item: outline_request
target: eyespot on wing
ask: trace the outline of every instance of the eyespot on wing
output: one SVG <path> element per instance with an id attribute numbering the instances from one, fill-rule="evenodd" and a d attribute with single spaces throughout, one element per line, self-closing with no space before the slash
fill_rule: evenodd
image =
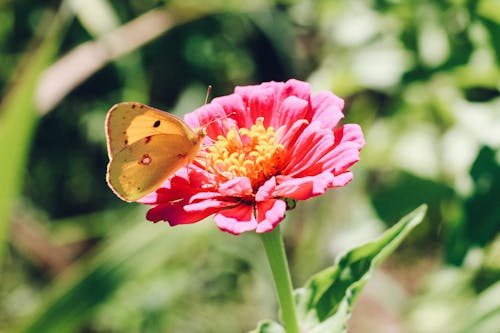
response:
<path id="1" fill-rule="evenodd" d="M 137 141 L 132 144 L 125 147 L 114 156 L 108 165 L 107 180 L 110 187 L 120 198 L 126 201 L 135 201 L 154 191 L 159 187 L 171 176 L 182 167 L 187 165 L 196 155 L 200 148 L 201 140 L 193 144 L 185 135 L 169 134 L 162 134 L 147 137 Z"/>

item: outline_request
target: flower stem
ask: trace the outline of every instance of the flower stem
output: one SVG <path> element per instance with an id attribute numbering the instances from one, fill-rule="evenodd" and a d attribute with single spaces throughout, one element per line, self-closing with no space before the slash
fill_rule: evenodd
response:
<path id="1" fill-rule="evenodd" d="M 263 243 L 272 272 L 281 308 L 281 314 L 287 333 L 300 333 L 296 315 L 292 291 L 293 293 L 292 285 L 281 232 L 279 225 L 272 231 L 261 234 L 261 239 Z"/>

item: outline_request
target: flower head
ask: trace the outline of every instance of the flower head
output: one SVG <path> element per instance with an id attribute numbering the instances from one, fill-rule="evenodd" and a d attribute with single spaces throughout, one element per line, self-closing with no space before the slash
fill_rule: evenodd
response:
<path id="1" fill-rule="evenodd" d="M 259 233 L 271 231 L 284 217 L 286 210 L 286 199 L 303 200 L 322 194 L 329 188 L 343 186 L 352 180 L 353 175 L 348 169 L 359 160 L 359 153 L 364 143 L 362 131 L 356 123 L 336 127 L 343 116 L 343 100 L 327 91 L 311 96 L 309 83 L 291 79 L 286 82 L 268 82 L 253 86 L 237 86 L 233 94 L 217 98 L 186 116 L 185 121 L 193 128 L 207 125 L 207 132 L 201 152 L 193 162 L 181 169 L 157 190 L 141 199 L 142 203 L 154 205 L 147 213 L 147 219 L 155 222 L 163 220 L 172 225 L 193 223 L 213 214 L 216 225 L 222 230 L 235 234 L 253 230 Z"/>

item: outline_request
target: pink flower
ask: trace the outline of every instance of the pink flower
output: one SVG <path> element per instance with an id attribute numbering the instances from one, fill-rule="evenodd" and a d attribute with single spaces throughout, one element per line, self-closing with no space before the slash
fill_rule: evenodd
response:
<path id="1" fill-rule="evenodd" d="M 349 168 L 359 160 L 359 152 L 365 142 L 361 129 L 357 124 L 347 124 L 336 128 L 343 115 L 344 100 L 327 91 L 311 96 L 309 83 L 292 79 L 286 82 L 268 82 L 253 86 L 236 87 L 233 94 L 217 98 L 186 116 L 185 120 L 193 129 L 202 126 L 214 119 L 224 119 L 210 123 L 207 127 L 207 134 L 199 157 L 164 183 L 161 188 L 141 199 L 142 203 L 154 205 L 147 213 L 147 219 L 154 222 L 163 220 L 172 225 L 195 223 L 215 213 L 214 222 L 221 230 L 236 234 L 253 230 L 259 233 L 271 231 L 284 217 L 287 206 L 285 200 L 304 200 L 324 193 L 328 188 L 344 186 L 354 178 Z"/>

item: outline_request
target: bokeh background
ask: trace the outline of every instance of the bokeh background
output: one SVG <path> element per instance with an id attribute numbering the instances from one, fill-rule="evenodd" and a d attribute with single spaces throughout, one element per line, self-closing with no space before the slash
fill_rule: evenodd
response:
<path id="1" fill-rule="evenodd" d="M 314 91 L 331 90 L 346 100 L 346 122 L 361 123 L 367 143 L 354 170 L 355 180 L 345 188 L 331 190 L 324 196 L 300 203 L 282 223 L 295 286 L 300 287 L 311 274 L 332 264 L 336 254 L 374 237 L 423 202 L 430 207 L 425 221 L 374 276 L 363 292 L 349 325 L 349 332 L 420 333 L 500 333 L 500 3 L 496 0 L 317 0 L 248 1 L 226 0 L 122 0 L 8 1 L 0 1 L 0 332 L 244 332 L 256 327 L 257 320 L 278 317 L 271 277 L 262 247 L 254 233 L 236 237 L 219 231 L 210 219 L 194 225 L 171 228 L 166 223 L 153 224 L 145 220 L 146 207 L 119 201 L 105 184 L 106 155 L 104 121 L 107 110 L 119 101 L 140 101 L 182 116 L 203 104 L 208 84 L 213 86 L 213 97 L 231 93 L 235 86 L 293 78 L 310 81 Z"/>

